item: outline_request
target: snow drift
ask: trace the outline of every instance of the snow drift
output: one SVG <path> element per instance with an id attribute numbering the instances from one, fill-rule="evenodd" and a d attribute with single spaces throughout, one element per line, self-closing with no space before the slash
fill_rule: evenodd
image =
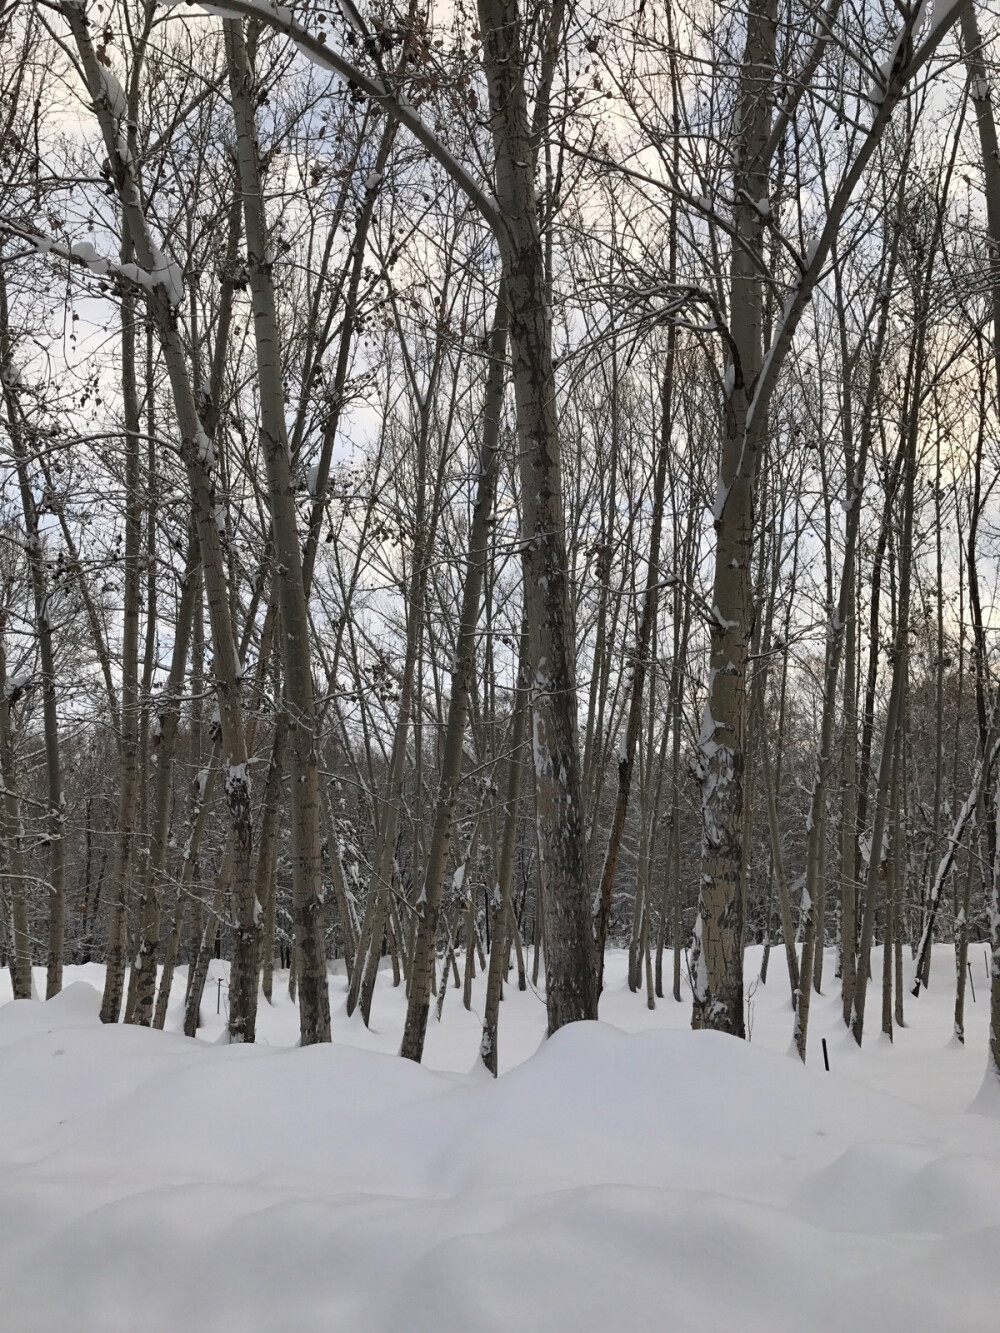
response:
<path id="1" fill-rule="evenodd" d="M 713 1034 L 658 1028 L 629 1035 L 607 1024 L 580 1024 L 563 1031 L 495 1083 L 479 1076 L 430 1071 L 384 1053 L 337 1044 L 307 1049 L 213 1045 L 168 1033 L 100 1025 L 98 992 L 79 981 L 50 1003 L 20 1002 L 0 1006 L 0 1325 L 5 1333 L 107 1333 L 146 1330 L 434 1333 L 519 1329 L 597 1331 L 666 1324 L 677 1333 L 780 1330 L 805 1320 L 822 1332 L 967 1333 L 994 1327 L 1000 1292 L 1000 1123 L 974 1114 L 932 1111 L 802 1066 L 784 1054 Z"/>

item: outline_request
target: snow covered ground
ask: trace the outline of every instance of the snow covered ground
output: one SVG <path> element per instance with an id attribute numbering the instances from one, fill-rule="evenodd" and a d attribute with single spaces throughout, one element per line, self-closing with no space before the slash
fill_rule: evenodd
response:
<path id="1" fill-rule="evenodd" d="M 262 1006 L 257 1047 L 223 1045 L 225 991 L 208 982 L 202 1040 L 181 1037 L 177 1007 L 165 1034 L 98 1023 L 100 968 L 68 969 L 66 991 L 52 1003 L 9 1003 L 9 978 L 0 981 L 0 1333 L 276 1333 L 452 1333 L 543 1329 L 550 1333 L 670 1328 L 671 1333 L 841 1333 L 986 1333 L 1000 1326 L 1000 1117 L 971 1112 L 986 1064 L 987 983 L 982 946 L 971 952 L 978 1003 L 968 997 L 968 1045 L 951 1039 L 952 954 L 943 946 L 935 951 L 931 992 L 907 1004 L 908 1024 L 892 1045 L 878 1035 L 879 969 L 875 959 L 869 1041 L 859 1053 L 841 1025 L 830 967 L 830 995 L 814 999 L 808 1069 L 789 1055 L 790 1017 L 782 956 L 773 952 L 768 985 L 752 988 L 752 1042 L 687 1031 L 689 1006 L 661 1000 L 653 1013 L 624 984 L 624 957 L 611 956 L 600 1024 L 576 1025 L 543 1042 L 544 1006 L 533 992 L 508 991 L 500 1015 L 501 1078 L 494 1084 L 478 1068 L 479 1020 L 449 991 L 440 1025 L 432 1019 L 424 1068 L 396 1059 L 404 999 L 382 973 L 370 1032 L 343 1015 L 344 978 L 331 978 L 335 1044 L 296 1050 L 297 1020 L 279 978 L 274 1008 Z M 827 1036 L 832 1072 L 824 1072 L 819 1039 Z M 754 987 L 760 951 L 751 952 L 747 976 Z"/>

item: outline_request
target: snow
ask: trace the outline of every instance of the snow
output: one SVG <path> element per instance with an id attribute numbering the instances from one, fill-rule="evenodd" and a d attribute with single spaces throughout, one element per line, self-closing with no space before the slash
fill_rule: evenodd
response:
<path id="1" fill-rule="evenodd" d="M 711 615 L 715 622 L 724 633 L 739 626 L 739 620 L 729 619 L 725 618 L 717 605 L 713 603 L 711 610 Z"/>
<path id="2" fill-rule="evenodd" d="M 180 307 L 184 298 L 183 274 L 180 266 L 168 258 L 160 249 L 152 246 L 152 269 L 146 269 L 134 263 L 124 263 L 118 266 L 116 270 L 125 280 L 141 287 L 151 294 L 158 285 L 164 289 L 172 308 Z M 107 265 L 108 261 L 100 261 Z"/>
<path id="3" fill-rule="evenodd" d="M 124 273 L 128 265 L 121 266 L 116 270 L 111 261 L 101 255 L 92 243 L 85 241 L 74 241 L 68 249 L 50 240 L 41 243 L 42 238 L 37 238 L 36 247 L 39 253 L 54 253 L 81 263 L 97 276 L 102 277 L 113 271 Z"/>
<path id="4" fill-rule="evenodd" d="M 100 71 L 104 95 L 111 114 L 116 122 L 123 120 L 127 115 L 127 99 L 123 88 L 120 82 L 110 69 L 102 66 Z"/>
<path id="5" fill-rule="evenodd" d="M 975 78 L 971 81 L 970 88 L 970 92 L 974 101 L 984 101 L 989 100 L 991 91 L 988 79 L 984 78 Z"/>
<path id="6" fill-rule="evenodd" d="M 152 293 L 155 287 L 163 286 L 171 306 L 175 308 L 182 303 L 184 294 L 182 273 L 180 267 L 168 259 L 159 249 L 153 248 L 153 270 L 148 270 L 133 263 L 122 263 L 116 271 L 126 280 Z"/>
<path id="7" fill-rule="evenodd" d="M 84 241 L 72 242 L 71 253 L 73 257 L 87 265 L 90 270 L 99 276 L 104 276 L 109 272 L 110 264 L 108 260 L 100 256 L 96 248 L 92 243 Z"/>
<path id="8" fill-rule="evenodd" d="M 198 462 L 210 470 L 214 466 L 216 459 L 213 443 L 203 428 L 199 426 L 195 433 L 195 442 L 197 449 Z"/>
<path id="9" fill-rule="evenodd" d="M 717 479 L 716 489 L 711 511 L 714 520 L 719 521 L 721 519 L 730 488 L 723 482 L 721 472 Z"/>
<path id="10" fill-rule="evenodd" d="M 0 1324 L 19 1333 L 125 1333 L 140 1319 L 146 1331 L 430 1333 L 524 1328 L 592 1333 L 663 1324 L 681 1333 L 768 1333 L 797 1326 L 804 1309 L 820 1333 L 907 1329 L 907 1333 L 968 1333 L 993 1327 L 1000 1286 L 995 1247 L 1000 1221 L 1000 1117 L 968 1111 L 982 1080 L 986 1047 L 986 986 L 981 944 L 971 951 L 980 1003 L 968 1003 L 968 1046 L 950 1040 L 953 964 L 950 947 L 935 949 L 931 991 L 907 1006 L 911 1026 L 858 1052 L 839 1018 L 836 991 L 813 999 L 809 1066 L 788 1055 L 791 1020 L 779 949 L 772 952 L 769 980 L 751 995 L 752 1043 L 688 1029 L 689 1002 L 660 1001 L 652 1013 L 625 985 L 625 955 L 609 956 L 601 1024 L 576 1024 L 544 1042 L 545 1010 L 537 994 L 508 987 L 499 1020 L 500 1080 L 485 1078 L 479 1061 L 480 1023 L 449 989 L 441 1022 L 430 1021 L 425 1068 L 395 1057 L 406 999 L 381 972 L 370 1031 L 344 1015 L 345 978 L 331 977 L 335 1044 L 296 1049 L 297 1018 L 278 973 L 273 1008 L 261 1003 L 258 1046 L 224 1045 L 225 967 L 212 963 L 200 1041 L 179 1036 L 182 974 L 165 1033 L 99 1024 L 100 967 L 67 968 L 71 983 L 58 999 L 0 1004 Z M 828 1037 L 832 1073 L 824 1073 L 818 1040 Z M 879 949 L 873 956 L 873 999 L 881 980 Z M 748 957 L 748 981 L 756 978 L 760 949 Z M 482 978 L 476 978 L 473 1009 L 483 1005 Z"/>
<path id="11" fill-rule="evenodd" d="M 153 265 L 149 278 L 153 285 L 160 285 L 165 289 L 171 307 L 176 308 L 182 304 L 184 297 L 183 277 L 180 267 L 154 246 L 152 255 Z"/>

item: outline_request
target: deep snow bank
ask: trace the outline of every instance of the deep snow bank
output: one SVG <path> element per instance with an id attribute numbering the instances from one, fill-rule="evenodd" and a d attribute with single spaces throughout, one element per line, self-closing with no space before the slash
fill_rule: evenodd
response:
<path id="1" fill-rule="evenodd" d="M 656 1029 L 628 1035 L 606 1024 L 574 1025 L 494 1084 L 476 1076 L 432 1072 L 386 1054 L 339 1044 L 308 1049 L 230 1047 L 99 1023 L 97 991 L 78 982 L 55 1001 L 0 1006 L 0 1329 L 5 1333 L 112 1333 L 142 1330 L 441 1333 L 515 1329 L 588 1332 L 664 1324 L 677 1333 L 783 1330 L 806 1322 L 821 1333 L 974 1333 L 995 1327 L 1000 1298 L 1000 1123 L 972 1114 L 933 1112 L 803 1067 L 785 1055 L 711 1034 Z"/>

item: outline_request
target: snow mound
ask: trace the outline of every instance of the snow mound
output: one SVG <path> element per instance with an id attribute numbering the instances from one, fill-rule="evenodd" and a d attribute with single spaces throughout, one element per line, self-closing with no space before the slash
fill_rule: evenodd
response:
<path id="1" fill-rule="evenodd" d="M 43 1005 L 31 1000 L 11 1001 L 0 1006 L 0 1047 L 27 1036 L 62 1028 L 93 1024 L 99 1020 L 101 996 L 94 986 L 83 981 L 76 981 L 69 984 L 55 997 Z"/>
<path id="2" fill-rule="evenodd" d="M 1000 1124 L 979 1115 L 933 1113 L 800 1065 L 789 1056 L 713 1034 L 655 1029 L 629 1035 L 606 1023 L 572 1025 L 499 1080 L 431 1071 L 384 1053 L 338 1044 L 307 1049 L 218 1045 L 99 1022 L 97 990 L 78 982 L 52 1002 L 0 1006 L 0 1325 L 18 1333 L 124 1333 L 140 1322 L 150 1333 L 356 1330 L 360 1333 L 484 1333 L 511 1328 L 591 1333 L 666 1321 L 679 1333 L 735 1328 L 754 1333 L 795 1326 L 805 1308 L 817 1310 L 820 1333 L 905 1329 L 910 1333 L 963 1333 L 992 1326 L 1000 1289 Z"/>

